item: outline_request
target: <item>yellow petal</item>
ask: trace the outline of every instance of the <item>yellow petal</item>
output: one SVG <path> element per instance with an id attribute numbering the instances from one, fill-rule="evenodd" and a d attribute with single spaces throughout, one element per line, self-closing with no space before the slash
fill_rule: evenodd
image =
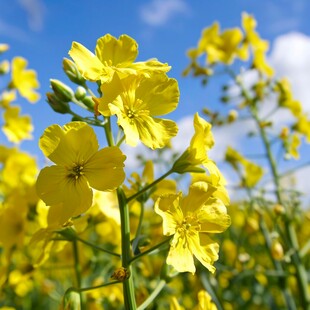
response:
<path id="1" fill-rule="evenodd" d="M 154 208 L 155 212 L 161 216 L 163 220 L 163 234 L 166 235 L 172 235 L 176 232 L 176 228 L 178 224 L 182 223 L 183 217 L 183 213 L 179 205 L 181 194 L 175 195 L 177 194 L 166 194 L 159 197 L 155 203 L 155 204 Z"/>
<path id="2" fill-rule="evenodd" d="M 152 116 L 164 115 L 169 113 L 176 109 L 179 101 L 179 95 L 180 95 L 177 81 L 175 79 L 167 78 L 167 75 L 161 74 L 148 79 L 143 79 L 139 85 L 136 91 L 136 97 L 143 101 L 147 106 L 147 108 Z"/>
<path id="3" fill-rule="evenodd" d="M 231 222 L 230 217 L 227 213 L 227 210 L 224 204 L 218 199 L 211 199 L 206 202 L 205 206 L 199 211 L 198 216 L 201 226 L 201 231 L 205 232 L 216 233 L 220 233 L 226 230 L 230 226 Z"/>
<path id="4" fill-rule="evenodd" d="M 124 163 L 125 157 L 118 147 L 107 147 L 95 153 L 86 163 L 83 171 L 91 187 L 103 191 L 108 190 L 112 190 L 116 188 L 122 184 L 125 178 L 124 168 Z"/>
<path id="5" fill-rule="evenodd" d="M 99 147 L 95 132 L 90 126 L 83 122 L 70 122 L 62 128 L 58 125 L 49 126 L 44 132 L 39 141 L 40 148 L 44 154 L 46 156 L 55 163 L 64 166 L 71 166 L 75 163 L 80 163 L 87 160 L 97 151 Z"/>
<path id="6" fill-rule="evenodd" d="M 218 252 L 219 248 L 218 244 L 214 242 L 207 236 L 200 236 L 204 234 L 199 234 L 199 237 L 195 238 L 192 237 L 187 239 L 190 247 L 191 247 L 192 251 L 195 256 L 210 272 L 214 273 L 215 271 L 215 267 L 213 266 L 214 262 L 218 259 Z M 203 244 L 201 244 L 201 237 L 204 237 Z"/>
<path id="7" fill-rule="evenodd" d="M 138 45 L 136 41 L 127 35 L 121 35 L 118 39 L 113 36 L 109 34 L 105 35 L 97 40 L 96 50 L 96 54 L 102 63 L 106 63 L 105 62 L 111 66 L 122 66 L 120 67 L 126 66 L 132 63 L 136 58 L 138 54 Z"/>
<path id="8" fill-rule="evenodd" d="M 173 238 L 172 242 L 167 259 L 167 261 L 166 261 L 168 265 L 172 265 L 178 272 L 190 272 L 194 274 L 196 270 L 194 263 L 193 253 L 192 252 L 187 238 L 182 238 L 180 234 L 176 233 Z M 196 237 L 198 238 L 198 232 Z"/>
<path id="9" fill-rule="evenodd" d="M 96 55 L 91 52 L 81 44 L 77 42 L 73 42 L 69 54 L 72 58 L 76 64 L 81 74 L 85 79 L 96 82 L 100 80 L 106 82 L 111 80 L 113 76 L 113 72 L 100 61 Z"/>

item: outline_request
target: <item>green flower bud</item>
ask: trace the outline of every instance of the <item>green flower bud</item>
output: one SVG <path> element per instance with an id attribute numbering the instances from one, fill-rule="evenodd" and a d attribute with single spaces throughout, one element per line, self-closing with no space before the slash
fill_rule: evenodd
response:
<path id="1" fill-rule="evenodd" d="M 87 93 L 85 88 L 81 86 L 78 86 L 75 93 L 75 97 L 77 100 L 81 100 L 86 96 L 86 92 Z"/>
<path id="2" fill-rule="evenodd" d="M 73 289 L 68 289 L 65 293 L 63 300 L 63 309 L 66 310 L 80 309 L 80 303 L 81 303 L 80 299 L 80 295 L 78 292 L 71 290 Z"/>
<path id="3" fill-rule="evenodd" d="M 69 59 L 65 58 L 63 60 L 63 69 L 65 73 L 72 82 L 79 85 L 83 85 L 85 84 L 85 80 L 80 73 L 75 63 Z"/>
<path id="4" fill-rule="evenodd" d="M 189 172 L 196 173 L 204 173 L 205 171 L 204 169 L 199 167 L 198 165 L 202 164 L 201 163 L 194 161 L 191 157 L 191 155 L 188 149 L 183 152 L 183 153 L 175 162 L 173 165 L 172 170 L 176 173 L 181 174 Z"/>
<path id="5" fill-rule="evenodd" d="M 93 109 L 95 104 L 95 103 L 92 98 L 91 96 L 87 96 L 85 97 L 81 100 L 85 106 L 86 106 L 91 109 Z"/>
<path id="6" fill-rule="evenodd" d="M 69 102 L 73 100 L 74 94 L 71 88 L 66 85 L 60 81 L 55 79 L 50 79 L 51 86 L 54 92 L 59 99 L 65 102 Z"/>
<path id="7" fill-rule="evenodd" d="M 65 114 L 70 112 L 70 108 L 68 103 L 60 100 L 54 93 L 48 93 L 46 94 L 47 98 L 47 101 L 51 108 L 56 112 L 61 114 Z"/>

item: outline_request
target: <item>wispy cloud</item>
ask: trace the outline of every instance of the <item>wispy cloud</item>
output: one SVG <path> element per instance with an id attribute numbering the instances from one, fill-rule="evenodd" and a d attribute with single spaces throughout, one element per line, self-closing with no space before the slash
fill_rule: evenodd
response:
<path id="1" fill-rule="evenodd" d="M 41 31 L 43 28 L 44 23 L 45 7 L 42 1 L 40 0 L 19 0 L 19 3 L 22 8 L 26 11 L 28 19 L 29 28 L 34 31 Z"/>
<path id="2" fill-rule="evenodd" d="M 8 37 L 23 42 L 29 41 L 29 37 L 27 33 L 22 29 L 13 25 L 10 24 L 1 19 L 0 20 L 0 35 L 4 37 Z"/>
<path id="3" fill-rule="evenodd" d="M 140 8 L 140 17 L 142 21 L 151 26 L 160 26 L 165 25 L 169 21 L 175 16 L 179 14 L 186 14 L 188 11 L 188 6 L 184 0 L 152 0 L 151 2 L 144 5 Z"/>

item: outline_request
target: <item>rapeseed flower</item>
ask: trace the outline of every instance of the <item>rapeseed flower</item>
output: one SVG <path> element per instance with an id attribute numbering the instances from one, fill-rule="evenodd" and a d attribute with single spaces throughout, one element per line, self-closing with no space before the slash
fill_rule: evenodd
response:
<path id="1" fill-rule="evenodd" d="M 37 181 L 37 191 L 39 196 L 47 205 L 52 206 L 59 205 L 59 221 L 65 222 L 71 217 L 77 216 L 84 212 L 91 207 L 92 203 L 93 193 L 92 188 L 102 191 L 110 191 L 116 188 L 123 183 L 125 176 L 123 168 L 125 157 L 118 147 L 108 147 L 98 150 L 99 146 L 94 130 L 90 126 L 83 122 L 69 122 L 63 128 L 58 125 L 53 125 L 47 128 L 39 141 L 39 145 L 44 155 L 56 164 L 52 166 L 43 168 L 39 174 Z"/>
<path id="2" fill-rule="evenodd" d="M 257 25 L 256 21 L 253 16 L 243 12 L 242 17 L 242 26 L 245 32 L 245 36 L 243 44 L 246 49 L 247 49 L 249 45 L 252 49 L 253 55 L 253 67 L 257 69 L 260 72 L 270 77 L 272 76 L 274 72 L 272 68 L 267 64 L 265 55 L 268 50 L 269 46 L 268 41 L 262 40 L 259 35 L 255 30 Z"/>
<path id="3" fill-rule="evenodd" d="M 37 77 L 35 70 L 26 70 L 27 60 L 22 57 L 15 57 L 12 61 L 12 76 L 11 87 L 16 88 L 22 97 L 26 98 L 29 102 L 34 103 L 40 99 L 40 95 L 33 90 L 40 86 Z"/>
<path id="4" fill-rule="evenodd" d="M 163 218 L 163 234 L 169 236 L 173 235 L 167 260 L 167 264 L 172 266 L 179 272 L 188 272 L 195 273 L 194 256 L 208 269 L 212 272 L 216 271 L 213 264 L 218 258 L 219 245 L 208 236 L 209 233 L 220 233 L 226 230 L 230 224 L 230 218 L 222 201 L 211 196 L 216 189 L 211 185 L 205 182 L 198 182 L 191 185 L 187 196 L 183 198 L 182 193 L 163 195 L 155 202 L 155 212 Z"/>
<path id="5" fill-rule="evenodd" d="M 4 122 L 2 129 L 4 133 L 7 137 L 9 141 L 14 143 L 18 143 L 26 139 L 32 139 L 32 135 L 31 133 L 33 130 L 33 126 L 31 121 L 31 117 L 27 115 L 19 115 L 20 111 L 20 106 L 10 106 L 5 109 L 3 114 Z"/>
<path id="6" fill-rule="evenodd" d="M 95 55 L 81 44 L 77 42 L 73 42 L 69 54 L 76 64 L 81 74 L 85 79 L 96 82 L 97 81 L 101 81 L 101 83 L 109 83 L 112 79 L 116 71 L 120 77 L 131 75 L 143 74 L 148 77 L 153 73 L 166 72 L 170 70 L 169 66 L 160 62 L 155 59 L 151 59 L 144 62 L 134 62 L 138 55 L 138 45 L 136 41 L 127 35 L 121 35 L 118 39 L 108 33 L 106 35 L 98 39 L 95 51 Z"/>
<path id="7" fill-rule="evenodd" d="M 169 78 L 163 74 L 157 74 L 150 78 L 131 76 L 121 79 L 117 76 L 114 77 L 111 83 L 102 85 L 101 90 L 104 95 L 102 98 L 95 98 L 100 113 L 105 116 L 117 115 L 118 119 L 118 125 L 123 128 L 125 136 L 126 143 L 132 146 L 136 146 L 139 140 L 148 147 L 152 149 L 161 148 L 167 145 L 171 138 L 176 135 L 178 130 L 175 121 L 157 118 L 156 116 L 167 114 L 171 112 L 177 107 L 179 99 L 179 92 L 177 80 Z"/>

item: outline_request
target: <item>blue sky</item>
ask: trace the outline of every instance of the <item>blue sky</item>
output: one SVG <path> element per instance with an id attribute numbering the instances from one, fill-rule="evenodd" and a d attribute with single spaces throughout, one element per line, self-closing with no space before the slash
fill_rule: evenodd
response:
<path id="1" fill-rule="evenodd" d="M 154 57 L 172 66 L 169 76 L 178 79 L 181 95 L 179 108 L 170 116 L 177 121 L 209 106 L 215 107 L 218 103 L 220 83 L 213 83 L 205 90 L 197 79 L 181 77 L 181 73 L 189 62 L 185 53 L 187 49 L 195 45 L 200 36 L 202 29 L 216 21 L 220 22 L 222 29 L 241 25 L 241 13 L 245 11 L 254 15 L 258 22 L 258 30 L 262 37 L 271 42 L 270 59 L 278 72 L 292 77 L 294 89 L 310 113 L 310 98 L 309 87 L 305 90 L 303 83 L 308 80 L 310 86 L 310 75 L 304 70 L 310 66 L 310 37 L 310 0 L 206 0 L 202 1 L 194 0 L 122 0 L 106 1 L 94 0 L 0 0 L 0 41 L 10 45 L 10 50 L 5 54 L 8 59 L 18 55 L 28 59 L 30 68 L 37 70 L 41 86 L 40 91 L 42 99 L 33 106 L 20 98 L 17 103 L 21 104 L 23 113 L 31 114 L 35 125 L 34 140 L 24 142 L 21 147 L 36 154 L 40 152 L 36 142 L 46 127 L 54 123 L 63 124 L 70 120 L 68 116 L 64 116 L 54 113 L 45 101 L 45 94 L 49 89 L 49 78 L 55 78 L 68 82 L 62 70 L 62 58 L 68 56 L 72 41 L 77 41 L 93 51 L 98 38 L 107 33 L 117 36 L 125 33 L 135 38 L 139 45 L 139 61 Z M 228 140 L 232 137 L 227 133 L 218 133 L 222 140 Z M 296 72 L 296 61 L 299 67 L 302 72 Z M 299 51 L 307 47 L 307 52 Z M 0 143 L 4 137 L 0 134 Z"/>

